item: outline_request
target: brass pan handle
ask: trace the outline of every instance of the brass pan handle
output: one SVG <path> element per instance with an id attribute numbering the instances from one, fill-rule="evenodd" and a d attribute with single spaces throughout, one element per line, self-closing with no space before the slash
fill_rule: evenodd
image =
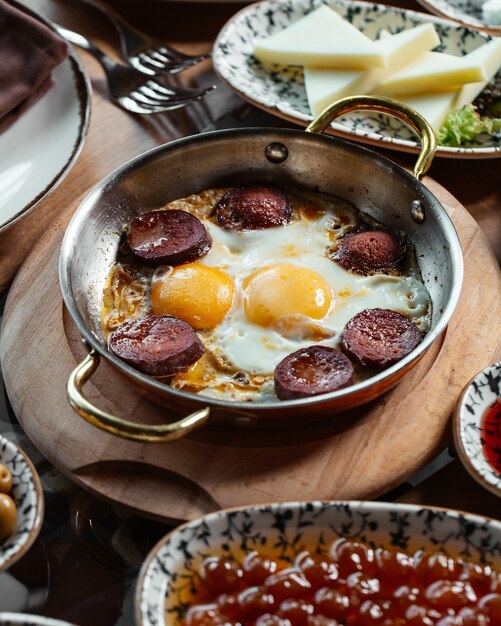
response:
<path id="1" fill-rule="evenodd" d="M 369 110 L 388 114 L 400 119 L 416 131 L 421 141 L 421 151 L 415 165 L 413 173 L 416 179 L 420 180 L 425 175 L 432 163 L 437 147 L 437 141 L 436 136 L 431 126 L 424 117 L 411 107 L 401 102 L 381 96 L 363 95 L 347 97 L 335 102 L 322 111 L 315 120 L 308 125 L 305 132 L 322 133 L 336 117 L 343 115 L 356 110 Z"/>
<path id="2" fill-rule="evenodd" d="M 141 442 L 167 442 L 176 440 L 183 437 L 209 420 L 211 410 L 207 407 L 173 423 L 158 425 L 144 425 L 122 419 L 96 407 L 83 395 L 82 388 L 96 370 L 100 362 L 100 358 L 95 350 L 91 350 L 84 360 L 70 374 L 67 385 L 67 395 L 72 408 L 87 421 L 105 431 L 124 438 Z"/>

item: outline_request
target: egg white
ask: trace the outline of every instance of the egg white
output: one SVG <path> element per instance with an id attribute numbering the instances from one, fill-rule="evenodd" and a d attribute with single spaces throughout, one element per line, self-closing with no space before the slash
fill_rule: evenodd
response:
<path id="1" fill-rule="evenodd" d="M 346 270 L 326 256 L 327 250 L 332 247 L 334 241 L 359 225 L 358 217 L 352 208 L 343 204 L 337 216 L 328 210 L 315 220 L 300 218 L 283 227 L 254 231 L 230 231 L 207 219 L 202 219 L 213 240 L 212 249 L 199 263 L 220 269 L 233 279 L 235 286 L 235 296 L 232 306 L 221 323 L 214 329 L 200 333 L 207 348 L 223 366 L 253 375 L 271 376 L 277 364 L 290 353 L 314 343 L 337 347 L 344 327 L 351 318 L 364 309 L 377 307 L 395 310 L 411 317 L 423 332 L 427 332 L 431 310 L 429 294 L 417 277 L 384 275 L 362 276 Z M 252 272 L 277 263 L 284 263 L 315 271 L 331 289 L 332 303 L 326 316 L 321 320 L 302 319 L 300 323 L 321 328 L 326 338 L 314 342 L 300 331 L 297 336 L 285 336 L 272 327 L 263 327 L 250 322 L 244 311 L 242 283 Z M 200 392 L 211 396 L 217 392 L 208 389 Z M 217 375 L 211 386 L 217 387 Z M 339 220 L 341 212 L 344 218 Z"/>

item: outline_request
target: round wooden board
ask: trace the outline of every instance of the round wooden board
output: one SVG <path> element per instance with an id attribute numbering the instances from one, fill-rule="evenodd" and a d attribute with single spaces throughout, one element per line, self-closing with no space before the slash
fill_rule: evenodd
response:
<path id="1" fill-rule="evenodd" d="M 36 446 L 58 469 L 90 491 L 149 516 L 167 521 L 190 519 L 220 508 L 263 502 L 303 499 L 371 499 L 393 488 L 431 460 L 450 440 L 449 418 L 462 388 L 476 372 L 500 357 L 501 329 L 498 318 L 501 307 L 501 274 L 496 260 L 476 222 L 453 197 L 431 178 L 424 181 L 443 203 L 456 225 L 464 249 L 465 277 L 461 300 L 445 334 L 395 389 L 369 405 L 304 428 L 276 430 L 248 430 L 211 425 L 185 439 L 165 444 L 140 444 L 111 436 L 86 423 L 71 410 L 66 398 L 66 378 L 85 353 L 77 331 L 64 308 L 58 282 L 58 250 L 69 215 L 44 236 L 21 269 L 10 292 L 4 315 L 1 351 L 2 368 L 7 392 L 19 421 Z M 85 389 L 88 397 L 99 406 L 130 418 L 156 424 L 169 418 L 164 410 L 145 400 L 105 362 Z"/>

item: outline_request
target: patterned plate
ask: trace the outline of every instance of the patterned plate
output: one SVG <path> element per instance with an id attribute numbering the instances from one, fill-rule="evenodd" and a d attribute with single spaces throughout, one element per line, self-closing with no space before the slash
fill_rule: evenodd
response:
<path id="1" fill-rule="evenodd" d="M 501 361 L 488 367 L 475 376 L 465 389 L 459 401 L 455 411 L 453 429 L 456 449 L 463 464 L 472 477 L 484 487 L 496 495 L 501 496 L 501 475 L 487 459 L 484 451 L 488 452 L 501 466 Z M 484 424 L 484 416 L 489 408 L 493 409 L 490 419 Z"/>
<path id="2" fill-rule="evenodd" d="M 0 464 L 7 466 L 13 478 L 13 485 L 11 495 L 16 505 L 17 510 L 15 530 L 12 536 L 0 543 L 0 571 L 5 570 L 13 564 L 26 552 L 36 539 L 41 528 L 44 506 L 43 493 L 39 477 L 32 463 L 20 448 L 0 434 Z"/>
<path id="3" fill-rule="evenodd" d="M 478 3 L 473 0 L 417 0 L 424 8 L 437 15 L 451 19 L 463 25 L 485 31 L 491 34 L 501 35 L 501 25 L 492 25 L 487 23 L 483 17 L 482 10 Z"/>
<path id="4" fill-rule="evenodd" d="M 221 30 L 214 45 L 213 62 L 217 73 L 243 98 L 277 116 L 305 126 L 312 120 L 305 92 L 302 67 L 276 66 L 274 70 L 267 69 L 252 55 L 253 43 L 256 39 L 268 36 L 284 28 L 322 4 L 330 6 L 372 39 L 376 39 L 382 29 L 395 34 L 425 22 L 433 22 L 443 44 L 437 50 L 461 56 L 490 40 L 488 35 L 458 26 L 452 22 L 420 13 L 369 3 L 350 0 L 265 0 L 245 8 L 235 15 Z M 371 144 L 408 152 L 417 152 L 419 148 L 412 130 L 397 119 L 381 115 L 357 113 L 340 118 L 328 131 L 333 134 Z M 455 158 L 492 158 L 501 156 L 501 134 L 496 137 L 479 136 L 469 148 L 438 147 L 437 155 Z"/>
<path id="5" fill-rule="evenodd" d="M 488 563 L 499 569 L 501 565 L 501 522 L 454 511 L 425 508 L 413 505 L 367 502 L 297 502 L 234 509 L 211 514 L 177 528 L 158 543 L 147 558 L 140 573 L 136 595 L 136 619 L 138 626 L 177 626 L 188 605 L 190 590 L 196 577 L 199 564 L 206 556 L 217 555 L 241 560 L 244 553 L 256 549 L 265 550 L 268 555 L 290 563 L 297 554 L 306 547 L 322 552 L 341 535 L 384 547 L 395 547 L 412 552 L 424 548 L 482 563 Z"/>

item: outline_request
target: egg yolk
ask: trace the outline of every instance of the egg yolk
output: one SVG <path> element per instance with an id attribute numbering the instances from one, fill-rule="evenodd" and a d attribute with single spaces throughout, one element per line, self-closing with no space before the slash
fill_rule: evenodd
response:
<path id="1" fill-rule="evenodd" d="M 151 295 L 152 312 L 157 315 L 171 315 L 179 318 L 191 325 L 195 329 L 200 330 L 214 328 L 221 322 L 232 304 L 234 295 L 234 284 L 230 277 L 218 269 L 194 263 L 175 267 L 167 274 L 156 280 L 152 286 Z"/>
<path id="2" fill-rule="evenodd" d="M 184 372 L 179 373 L 176 377 L 176 379 L 186 384 L 196 387 L 206 386 L 216 374 L 214 368 L 207 353 L 205 353 L 197 362 Z"/>
<path id="3" fill-rule="evenodd" d="M 321 319 L 326 315 L 330 308 L 332 296 L 329 286 L 321 277 L 311 270 L 288 264 L 276 264 L 259 269 L 246 278 L 243 283 L 244 295 L 244 310 L 249 320 L 258 325 L 265 327 L 269 326 L 279 319 L 288 315 L 302 315 L 315 319 Z"/>

